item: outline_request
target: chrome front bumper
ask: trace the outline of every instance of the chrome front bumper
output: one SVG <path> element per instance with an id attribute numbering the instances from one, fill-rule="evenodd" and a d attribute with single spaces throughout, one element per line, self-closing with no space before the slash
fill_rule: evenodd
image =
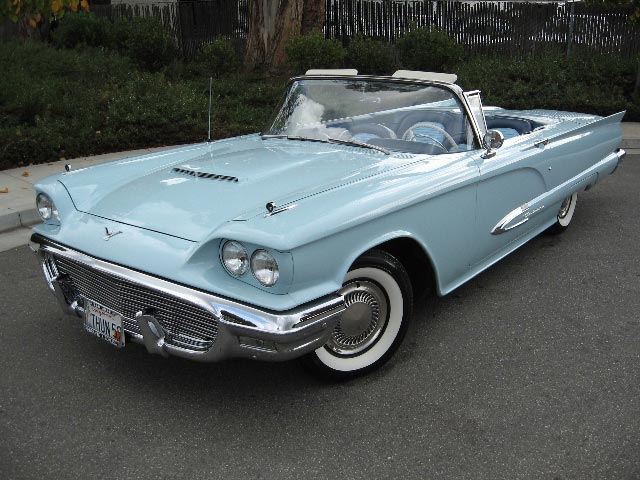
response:
<path id="1" fill-rule="evenodd" d="M 50 268 L 51 257 L 72 262 L 97 275 L 105 275 L 112 279 L 121 279 L 136 288 L 142 288 L 170 301 L 177 301 L 209 313 L 213 329 L 217 331 L 210 347 L 205 350 L 171 344 L 171 334 L 159 320 L 155 309 L 143 304 L 136 305 L 135 318 L 129 318 L 130 325 L 137 325 L 136 331 L 124 329 L 132 341 L 146 345 L 147 351 L 165 356 L 174 355 L 198 361 L 212 362 L 230 358 L 246 358 L 268 361 L 282 361 L 299 357 L 324 345 L 346 307 L 343 297 L 337 293 L 284 312 L 269 311 L 197 290 L 101 260 L 53 242 L 36 233 L 31 239 L 31 247 L 41 258 L 45 279 L 65 314 L 82 318 L 84 314 L 84 303 L 86 299 L 95 300 L 90 293 L 84 296 L 73 288 L 73 274 L 59 274 Z"/>

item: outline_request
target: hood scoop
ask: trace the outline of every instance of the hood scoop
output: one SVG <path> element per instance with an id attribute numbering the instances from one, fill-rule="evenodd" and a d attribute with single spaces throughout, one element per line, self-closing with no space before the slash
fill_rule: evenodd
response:
<path id="1" fill-rule="evenodd" d="M 239 182 L 239 179 L 237 177 L 197 171 L 183 168 L 173 168 L 173 171 L 180 174 L 187 175 L 198 178 L 204 178 L 214 180 L 224 181 L 231 182 Z"/>

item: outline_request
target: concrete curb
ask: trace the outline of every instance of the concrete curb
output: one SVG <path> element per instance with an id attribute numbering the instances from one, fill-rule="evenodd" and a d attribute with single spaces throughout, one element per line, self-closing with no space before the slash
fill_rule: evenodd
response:
<path id="1" fill-rule="evenodd" d="M 0 234 L 24 227 L 29 227 L 42 222 L 35 206 L 35 195 L 30 188 L 38 179 L 51 174 L 64 171 L 64 163 L 69 163 L 75 167 L 86 167 L 121 159 L 158 152 L 168 148 L 178 147 L 181 145 L 173 146 L 159 147 L 105 154 L 62 161 L 28 167 L 11 169 L 0 172 L 0 176 L 4 175 L 5 180 L 13 183 L 15 188 L 20 188 L 20 199 L 4 212 L 0 213 Z M 23 170 L 31 170 L 33 174 L 24 178 L 20 175 Z M 0 201 L 4 197 L 0 196 Z"/>
<path id="2" fill-rule="evenodd" d="M 627 139 L 623 139 L 621 145 L 622 149 L 640 149 L 640 138 L 631 138 Z"/>
<path id="3" fill-rule="evenodd" d="M 29 227 L 42 222 L 35 208 L 27 208 L 29 209 L 24 209 L 8 214 L 0 215 L 0 233 L 2 233 L 22 227 Z"/>

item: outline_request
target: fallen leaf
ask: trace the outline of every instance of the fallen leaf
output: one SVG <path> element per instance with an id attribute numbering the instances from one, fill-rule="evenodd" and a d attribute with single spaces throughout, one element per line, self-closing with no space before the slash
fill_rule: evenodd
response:
<path id="1" fill-rule="evenodd" d="M 8 193 L 9 191 L 9 189 L 7 188 L 3 188 L 5 189 L 0 190 L 0 193 Z"/>
<path id="2" fill-rule="evenodd" d="M 28 177 L 29 176 L 29 172 L 25 172 L 27 171 L 23 172 L 22 176 L 24 177 Z"/>

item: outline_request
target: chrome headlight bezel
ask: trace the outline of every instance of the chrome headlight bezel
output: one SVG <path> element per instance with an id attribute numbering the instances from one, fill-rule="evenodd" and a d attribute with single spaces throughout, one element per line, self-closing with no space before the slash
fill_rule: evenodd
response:
<path id="1" fill-rule="evenodd" d="M 54 203 L 50 196 L 45 193 L 41 192 L 36 195 L 36 208 L 38 213 L 41 218 L 45 223 L 49 223 L 60 222 L 60 217 L 57 208 Z"/>
<path id="2" fill-rule="evenodd" d="M 262 285 L 269 288 L 276 285 L 280 276 L 279 267 L 276 259 L 271 253 L 264 249 L 258 249 L 253 252 L 251 256 L 251 260 L 250 264 L 253 277 Z"/>
<path id="3" fill-rule="evenodd" d="M 275 294 L 284 294 L 288 292 L 293 280 L 293 257 L 291 252 L 277 250 L 244 240 L 239 240 L 227 237 L 227 238 L 216 239 L 218 252 L 218 261 L 221 263 L 220 270 L 234 279 L 264 291 Z M 234 274 L 224 263 L 223 258 L 223 249 L 230 242 L 235 242 L 243 247 L 248 254 L 249 261 L 248 263 L 249 267 L 245 273 L 239 276 Z M 268 279 L 262 274 L 260 269 L 265 266 L 261 263 L 259 266 L 255 261 L 262 258 L 260 252 L 264 251 L 273 259 L 269 264 L 273 270 L 278 269 L 273 278 Z M 254 266 L 258 271 L 256 275 L 251 266 L 251 259 L 254 258 Z M 201 247 L 210 252 L 207 244 Z M 243 288 L 241 287 L 235 287 L 230 284 L 230 288 Z"/>
<path id="4" fill-rule="evenodd" d="M 249 269 L 249 255 L 245 246 L 240 242 L 233 240 L 227 240 L 224 244 L 221 251 L 221 261 L 226 271 L 233 277 L 240 277 L 246 274 Z M 238 261 L 240 262 L 238 266 L 234 268 L 233 261 Z"/>

